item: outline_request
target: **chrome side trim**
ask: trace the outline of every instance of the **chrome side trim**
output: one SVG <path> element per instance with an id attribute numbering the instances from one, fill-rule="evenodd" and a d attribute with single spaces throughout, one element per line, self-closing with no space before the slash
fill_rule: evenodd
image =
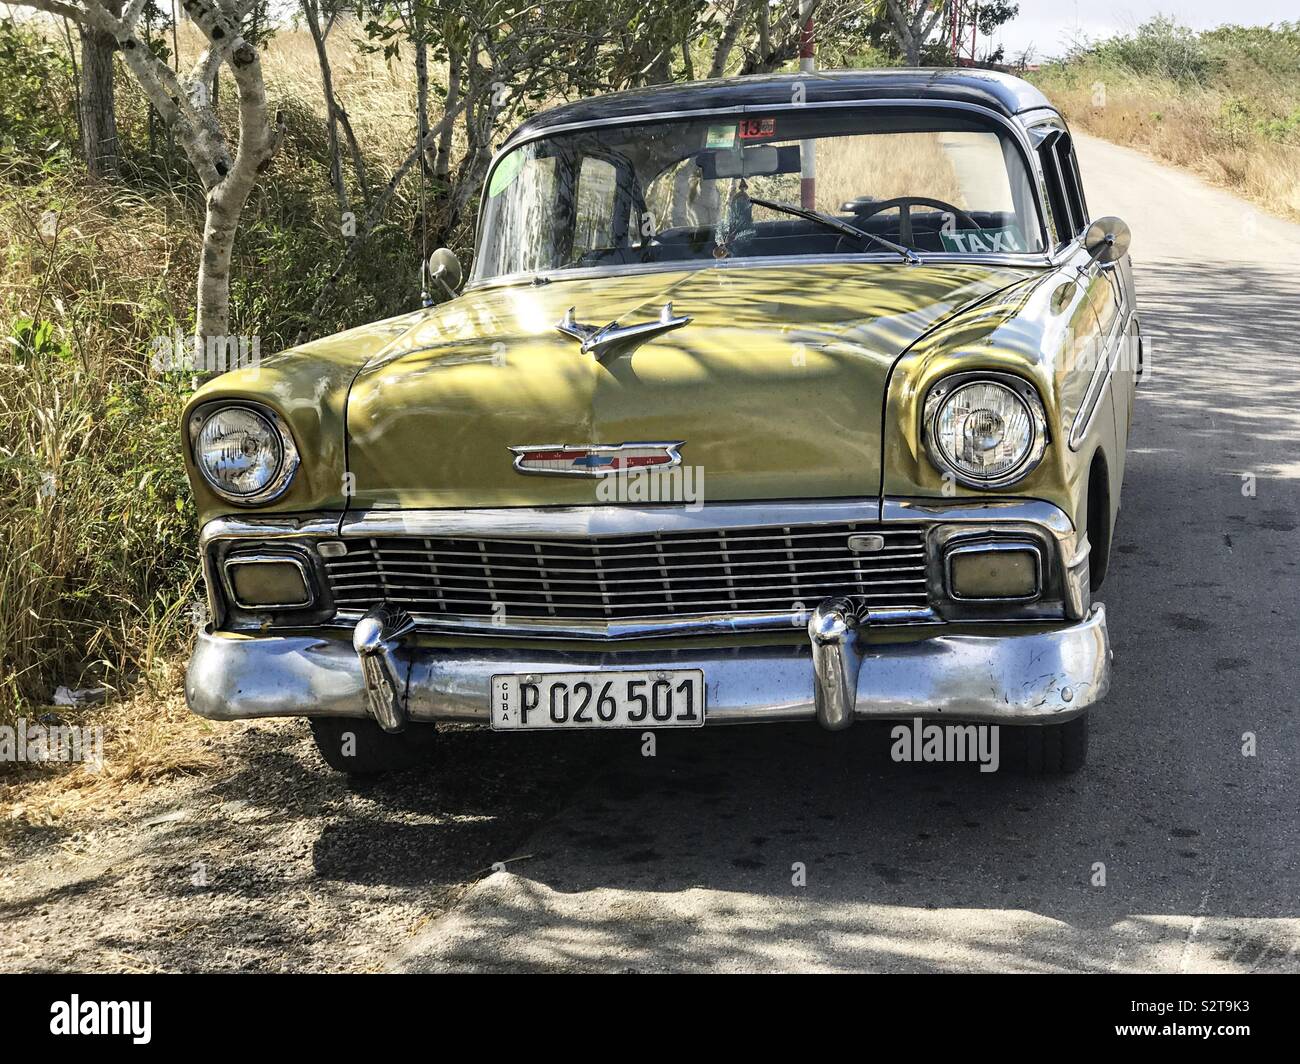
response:
<path id="1" fill-rule="evenodd" d="M 1018 635 L 942 635 L 915 642 L 863 646 L 852 711 L 855 719 L 920 717 L 1013 724 L 1055 724 L 1079 715 L 1105 695 L 1109 683 L 1110 655 L 1104 607 L 1097 605 L 1081 623 Z M 409 667 L 406 708 L 411 721 L 452 720 L 488 724 L 491 676 L 503 672 L 591 671 L 615 668 L 703 669 L 708 690 L 708 724 L 816 720 L 815 685 L 811 648 L 806 642 L 800 646 L 701 648 L 624 652 L 520 649 L 511 647 L 454 650 L 407 647 L 396 652 Z M 368 717 L 366 688 L 359 659 L 347 640 L 305 636 L 233 637 L 202 631 L 187 673 L 186 696 L 191 710 L 210 719 L 232 720 L 276 716 Z"/>
<path id="2" fill-rule="evenodd" d="M 1068 441 L 1071 451 L 1078 451 L 1090 430 L 1101 405 L 1101 399 L 1106 393 L 1123 349 L 1123 344 L 1116 343 L 1116 337 L 1127 333 L 1130 315 L 1118 313 L 1104 342 L 1102 351 L 1072 425 Z"/>

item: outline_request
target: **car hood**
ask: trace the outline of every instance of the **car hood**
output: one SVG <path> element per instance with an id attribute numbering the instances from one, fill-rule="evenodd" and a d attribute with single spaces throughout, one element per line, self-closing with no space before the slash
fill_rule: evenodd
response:
<path id="1" fill-rule="evenodd" d="M 678 272 L 636 273 L 477 289 L 435 309 L 371 358 L 353 381 L 347 404 L 347 467 L 353 475 L 354 508 L 579 505 L 618 500 L 597 491 L 598 480 L 520 474 L 509 448 L 530 445 L 607 445 L 641 441 L 680 442 L 682 464 L 695 472 L 694 491 L 708 500 L 878 496 L 881 482 L 881 422 L 887 378 L 894 362 L 917 338 L 956 313 L 1033 274 L 1033 269 L 964 263 L 917 266 L 860 264 L 707 268 Z M 667 300 L 691 322 L 600 362 L 555 327 L 571 306 L 579 323 L 628 325 L 655 320 Z"/>

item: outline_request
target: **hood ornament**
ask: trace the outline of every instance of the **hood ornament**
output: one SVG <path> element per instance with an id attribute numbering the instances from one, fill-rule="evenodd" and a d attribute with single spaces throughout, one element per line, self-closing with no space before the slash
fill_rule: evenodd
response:
<path id="1" fill-rule="evenodd" d="M 570 307 L 561 321 L 555 326 L 557 330 L 579 341 L 581 353 L 594 355 L 598 361 L 631 351 L 649 339 L 688 324 L 692 319 L 687 316 L 674 316 L 672 302 L 666 302 L 661 309 L 659 320 L 623 326 L 614 321 L 602 326 L 597 326 L 576 321 L 575 307 Z"/>

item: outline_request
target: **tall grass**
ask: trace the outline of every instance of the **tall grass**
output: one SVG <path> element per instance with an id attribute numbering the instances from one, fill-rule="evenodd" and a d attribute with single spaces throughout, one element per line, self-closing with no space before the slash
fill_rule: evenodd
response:
<path id="1" fill-rule="evenodd" d="M 71 177 L 52 175 L 37 183 L 8 183 L 0 203 L 0 505 L 5 513 L 0 525 L 0 702 L 13 710 L 45 697 L 54 684 L 123 686 L 138 677 L 148 678 L 161 650 L 174 643 L 183 599 L 194 591 L 189 542 L 192 523 L 176 428 L 187 382 L 157 376 L 148 367 L 149 338 L 166 332 L 187 296 L 178 281 L 193 272 L 197 237 L 181 241 L 164 208 L 118 190 L 78 188 Z"/>
<path id="2" fill-rule="evenodd" d="M 152 364 L 152 341 L 191 328 L 202 219 L 202 194 L 178 149 L 149 117 L 145 100 L 124 69 L 117 80 L 122 177 L 90 184 L 76 158 L 74 79 L 61 41 L 0 21 L 0 345 L 0 724 L 48 703 L 57 685 L 173 691 L 176 659 L 192 627 L 190 604 L 198 600 L 195 523 L 180 452 L 179 412 L 195 381 L 159 372 Z M 263 355 L 293 342 L 304 325 L 315 336 L 413 307 L 418 303 L 418 196 L 412 181 L 393 199 L 385 220 L 321 319 L 310 318 L 311 303 L 345 250 L 324 152 L 324 109 L 313 46 L 305 31 L 282 30 L 272 38 L 263 58 L 269 98 L 289 124 L 284 147 L 246 209 L 237 245 L 232 292 L 232 332 L 258 336 Z M 341 27 L 330 37 L 336 76 L 375 186 L 385 183 L 415 138 L 411 67 L 359 52 Z M 199 41 L 182 26 L 182 66 L 197 54 Z M 233 84 L 221 86 L 230 129 L 235 125 Z"/>
<path id="3" fill-rule="evenodd" d="M 1070 56 L 1031 75 L 1074 125 L 1111 141 L 1136 147 L 1166 161 L 1192 170 L 1284 216 L 1300 220 L 1300 21 L 1267 27 L 1223 27 L 1197 34 L 1165 17 L 1145 22 L 1136 32 L 1075 50 Z"/>

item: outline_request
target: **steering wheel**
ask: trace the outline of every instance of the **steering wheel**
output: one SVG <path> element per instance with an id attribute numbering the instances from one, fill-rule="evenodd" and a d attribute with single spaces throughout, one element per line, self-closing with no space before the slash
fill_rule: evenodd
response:
<path id="1" fill-rule="evenodd" d="M 968 213 L 942 200 L 919 196 L 901 196 L 865 205 L 863 210 L 855 211 L 861 221 L 865 221 L 886 210 L 896 208 L 900 210 L 899 241 L 906 246 L 913 246 L 913 236 L 910 211 L 913 206 L 923 206 L 950 213 L 966 228 L 977 229 L 981 228 L 980 224 Z"/>

